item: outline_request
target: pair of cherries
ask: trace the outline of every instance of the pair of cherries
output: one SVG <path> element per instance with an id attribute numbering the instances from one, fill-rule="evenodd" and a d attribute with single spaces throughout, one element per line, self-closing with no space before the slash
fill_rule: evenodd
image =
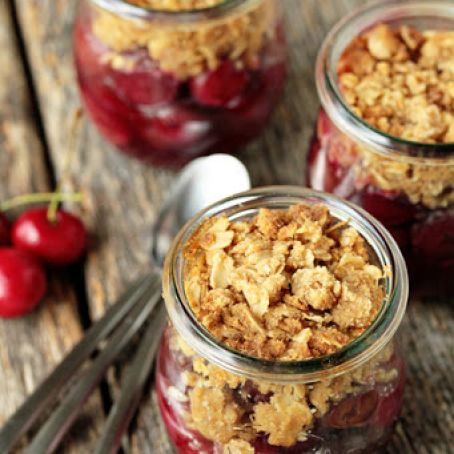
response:
<path id="1" fill-rule="evenodd" d="M 57 210 L 53 219 L 49 219 L 47 206 L 27 209 L 11 225 L 3 213 L 0 213 L 0 317 L 9 318 L 21 316 L 31 311 L 43 298 L 47 289 L 47 279 L 44 265 L 63 266 L 76 262 L 85 251 L 87 240 L 87 233 L 85 227 L 79 218 L 61 209 Z"/>

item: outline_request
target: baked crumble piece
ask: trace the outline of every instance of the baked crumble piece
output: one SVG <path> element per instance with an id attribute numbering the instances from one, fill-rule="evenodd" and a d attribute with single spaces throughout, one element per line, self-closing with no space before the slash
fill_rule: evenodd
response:
<path id="1" fill-rule="evenodd" d="M 170 386 L 167 391 L 171 398 L 180 402 L 188 402 L 188 410 L 185 418 L 188 428 L 197 431 L 209 440 L 224 445 L 224 454 L 251 454 L 255 452 L 251 442 L 265 433 L 269 445 L 289 447 L 300 441 L 305 441 L 317 420 L 327 414 L 331 405 L 341 402 L 344 398 L 358 394 L 380 383 L 386 386 L 397 379 L 398 371 L 390 362 L 394 354 L 394 347 L 390 344 L 364 365 L 349 373 L 312 384 L 276 384 L 258 381 L 251 381 L 244 377 L 232 374 L 200 357 L 174 332 L 171 349 L 178 355 L 184 355 L 184 362 L 190 361 L 193 369 L 185 371 L 182 375 L 183 388 L 179 391 Z"/>
<path id="2" fill-rule="evenodd" d="M 186 263 L 185 274 L 185 290 L 190 305 L 198 319 L 218 340 L 230 348 L 252 356 L 270 360 L 302 360 L 333 353 L 345 346 L 367 329 L 376 317 L 384 298 L 384 291 L 382 286 L 383 270 L 373 264 L 365 241 L 356 230 L 333 218 L 326 206 L 299 204 L 284 210 L 261 209 L 255 218 L 244 221 L 230 221 L 224 216 L 206 220 L 187 243 L 184 251 Z"/>
<path id="3" fill-rule="evenodd" d="M 111 65 L 116 69 L 131 70 L 134 63 L 128 56 L 127 52 L 143 48 L 147 51 L 151 59 L 164 71 L 170 73 L 179 80 L 184 80 L 215 69 L 227 59 L 233 62 L 238 69 L 246 67 L 253 69 L 258 66 L 260 54 L 266 41 L 274 38 L 277 13 L 273 0 L 264 0 L 238 12 L 234 12 L 218 19 L 193 23 L 167 23 L 163 21 L 145 21 L 126 19 L 98 8 L 93 18 L 93 30 L 98 39 L 112 49 L 106 56 L 106 63 Z M 131 0 L 130 4 L 171 11 L 183 11 L 213 7 L 223 2 L 223 0 L 193 0 L 189 2 L 181 0 Z"/>
<path id="4" fill-rule="evenodd" d="M 225 2 L 225 0 L 128 0 L 128 3 L 143 7 L 159 10 L 168 11 L 180 11 L 209 8 L 221 4 Z"/>
<path id="5" fill-rule="evenodd" d="M 343 54 L 338 67 L 340 87 L 346 100 L 353 112 L 377 129 L 393 136 L 416 142 L 429 143 L 454 143 L 454 31 L 421 31 L 405 26 L 395 29 L 385 24 L 380 24 L 356 37 Z"/>
<path id="6" fill-rule="evenodd" d="M 393 136 L 411 141 L 432 144 L 446 144 L 454 142 L 454 31 L 421 31 L 405 26 L 395 29 L 385 24 L 380 24 L 358 36 L 345 50 L 338 65 L 340 89 L 346 102 L 354 113 L 375 128 Z M 447 161 L 444 165 L 431 165 L 424 161 L 400 159 L 398 155 L 389 158 L 378 154 L 364 145 L 353 143 L 349 137 L 340 134 L 332 137 L 330 147 L 330 158 L 346 167 L 353 166 L 356 172 L 356 186 L 359 191 L 369 184 L 391 194 L 404 194 L 412 204 L 419 204 L 430 209 L 446 208 L 454 202 L 454 166 Z"/>

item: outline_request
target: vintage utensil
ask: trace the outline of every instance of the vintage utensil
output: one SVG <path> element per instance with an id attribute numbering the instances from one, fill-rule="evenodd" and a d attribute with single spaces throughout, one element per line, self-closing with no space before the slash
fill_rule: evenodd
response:
<path id="1" fill-rule="evenodd" d="M 8 452 L 65 390 L 65 396 L 33 439 L 26 452 L 33 454 L 52 452 L 58 445 L 76 418 L 84 403 L 101 379 L 107 369 L 128 345 L 143 325 L 149 322 L 131 365 L 127 371 L 119 398 L 112 408 L 95 451 L 97 454 L 116 452 L 121 442 L 121 438 L 137 408 L 144 385 L 151 371 L 166 313 L 160 301 L 160 270 L 171 241 L 183 224 L 198 211 L 220 199 L 250 188 L 249 174 L 241 162 L 230 155 L 219 154 L 195 160 L 182 170 L 174 187 L 162 208 L 152 229 L 152 251 L 153 271 L 148 275 L 138 280 L 106 314 L 103 318 L 90 328 L 83 339 L 16 412 L 0 431 L 0 452 Z M 74 380 L 70 380 L 98 347 L 109 335 L 110 339 L 92 363 Z"/>

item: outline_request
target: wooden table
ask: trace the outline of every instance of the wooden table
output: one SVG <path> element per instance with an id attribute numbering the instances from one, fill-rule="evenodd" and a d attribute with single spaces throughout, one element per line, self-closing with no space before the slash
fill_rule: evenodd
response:
<path id="1" fill-rule="evenodd" d="M 117 153 L 102 140 L 93 126 L 84 120 L 77 134 L 77 152 L 68 171 L 64 165 L 72 117 L 80 104 L 72 68 L 71 33 L 75 0 L 1 0 L 0 6 L 0 196 L 4 198 L 33 191 L 52 190 L 58 181 L 65 190 L 83 190 L 86 203 L 79 210 L 92 234 L 90 249 L 84 264 L 59 274 L 53 273 L 48 294 L 38 310 L 23 319 L 0 321 L 0 425 L 11 414 L 81 337 L 88 326 L 102 315 L 106 308 L 148 265 L 150 230 L 157 208 L 165 196 L 174 176 L 171 172 L 146 167 Z M 323 37 L 336 20 L 354 7 L 366 3 L 362 0 L 285 0 L 290 50 L 290 75 L 285 95 L 266 133 L 240 155 L 249 168 L 254 186 L 270 184 L 304 184 L 305 157 L 318 108 L 318 101 L 314 86 L 314 60 Z M 402 330 L 408 358 L 409 378 L 403 415 L 389 448 L 390 453 L 443 453 L 454 451 L 454 302 L 412 300 Z M 119 374 L 112 370 L 107 381 L 91 399 L 64 444 L 62 452 L 90 453 L 105 420 L 105 413 L 118 390 Z M 131 452 L 164 454 L 172 452 L 158 415 L 151 384 L 129 435 Z"/>

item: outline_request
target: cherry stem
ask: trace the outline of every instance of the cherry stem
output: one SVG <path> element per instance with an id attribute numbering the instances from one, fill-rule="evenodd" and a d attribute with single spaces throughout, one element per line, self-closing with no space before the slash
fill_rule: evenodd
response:
<path id="1" fill-rule="evenodd" d="M 72 117 L 69 132 L 69 142 L 68 151 L 65 158 L 63 166 L 63 175 L 67 174 L 69 170 L 70 164 L 77 149 L 76 145 L 76 141 L 77 131 L 80 125 L 81 121 L 83 117 L 83 112 L 80 106 L 74 110 Z M 61 189 L 61 183 L 59 183 L 56 188 L 55 197 L 51 198 L 48 208 L 47 215 L 47 220 L 51 223 L 55 223 L 59 204 L 60 204 L 61 200 L 59 200 L 58 195 Z"/>
<path id="2" fill-rule="evenodd" d="M 49 202 L 53 200 L 57 200 L 57 207 L 59 202 L 74 202 L 78 203 L 82 202 L 83 197 L 82 193 L 60 193 L 49 192 L 45 193 L 38 193 L 28 194 L 17 196 L 7 201 L 0 204 L 0 211 L 5 211 L 28 204 Z"/>

